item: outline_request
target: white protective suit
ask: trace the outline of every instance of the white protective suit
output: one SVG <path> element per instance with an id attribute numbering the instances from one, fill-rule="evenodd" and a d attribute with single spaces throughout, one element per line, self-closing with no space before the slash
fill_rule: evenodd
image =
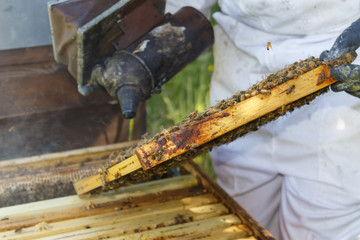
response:
<path id="1" fill-rule="evenodd" d="M 278 239 L 360 239 L 360 99 L 344 93 L 330 92 L 319 97 L 310 104 L 301 108 L 230 144 L 216 148 L 211 153 L 219 184 L 257 220 L 271 232 Z M 285 0 L 224 0 L 218 2 L 222 10 L 212 15 L 219 24 L 215 28 L 215 45 L 214 50 L 215 64 L 210 93 L 212 106 L 218 101 L 227 98 L 239 90 L 245 90 L 254 83 L 296 61 L 312 56 L 318 57 L 322 51 L 330 48 L 339 34 L 354 21 L 360 18 L 360 0 L 317 0 L 307 1 Z M 172 12 L 184 5 L 193 6 L 204 11 L 215 2 L 207 0 L 189 1 L 168 1 L 168 10 Z M 272 48 L 267 51 L 267 42 L 271 42 Z"/>

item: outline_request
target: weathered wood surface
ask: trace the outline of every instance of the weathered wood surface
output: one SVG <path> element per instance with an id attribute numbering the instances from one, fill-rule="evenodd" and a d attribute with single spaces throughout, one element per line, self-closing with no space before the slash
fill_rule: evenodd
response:
<path id="1" fill-rule="evenodd" d="M 204 188 L 194 168 L 193 173 L 177 177 L 153 181 L 121 188 L 115 192 L 104 193 L 90 198 L 80 198 L 76 195 L 4 208 L 0 209 L 0 238 L 5 239 L 44 239 L 160 239 L 273 239 L 268 232 L 259 232 L 259 226 L 249 226 L 248 219 L 242 220 L 238 215 L 241 211 L 232 211 L 227 202 L 223 202 L 216 193 Z"/>
<path id="2" fill-rule="evenodd" d="M 192 162 L 188 162 L 181 169 L 180 176 L 164 178 L 121 188 L 94 196 L 86 195 L 82 198 L 72 195 L 0 208 L 0 239 L 99 239 L 103 238 L 116 239 L 212 239 L 216 238 L 221 239 L 273 239 L 270 234 L 253 219 L 214 182 Z M 47 191 L 36 187 L 51 183 L 55 179 L 45 177 L 67 172 L 71 167 L 75 170 L 79 167 L 89 167 L 105 159 L 111 153 L 120 151 L 127 145 L 133 145 L 134 141 L 126 144 L 116 144 L 100 147 L 95 147 L 0 162 L 0 187 L 4 187 L 9 179 L 8 186 L 15 184 L 17 179 L 30 179 L 27 175 L 34 176 L 31 188 Z M 10 182 L 13 177 L 14 181 Z"/>
<path id="3" fill-rule="evenodd" d="M 29 203 L 21 205 L 13 206 L 0 209 L 1 219 L 10 218 L 1 224 L 0 229 L 1 231 L 13 229 L 21 225 L 32 226 L 46 219 L 48 223 L 62 220 L 66 220 L 111 212 L 116 208 L 128 209 L 134 206 L 148 206 L 158 202 L 168 201 L 176 199 L 176 195 L 189 197 L 204 193 L 195 188 L 192 192 L 192 187 L 196 186 L 196 179 L 192 176 L 180 176 L 182 177 L 168 179 L 161 181 L 150 182 L 123 188 L 116 194 L 105 194 L 101 196 L 90 197 L 81 199 L 74 195 L 66 197 L 47 200 L 40 202 Z M 200 197 L 208 202 L 214 202 L 214 197 L 205 195 L 207 196 Z"/>
<path id="4" fill-rule="evenodd" d="M 109 168 L 106 175 L 107 179 L 107 181 L 112 181 L 120 177 L 130 173 L 136 170 L 141 168 L 141 165 L 139 160 L 137 156 L 133 154 L 133 156 L 118 164 L 114 166 Z M 103 182 L 100 175 L 96 174 L 95 175 L 84 178 L 74 183 L 74 187 L 78 195 L 82 195 L 87 193 L 103 185 Z"/>
<path id="5" fill-rule="evenodd" d="M 288 81 L 271 89 L 271 94 L 259 94 L 237 104 L 202 120 L 161 138 L 137 149 L 135 155 L 108 169 L 106 176 L 107 181 L 112 181 L 140 168 L 146 170 L 168 160 L 219 137 L 224 134 L 286 105 L 328 86 L 337 80 L 330 77 L 330 68 L 324 65 L 315 69 L 300 76 L 299 78 Z M 76 190 L 79 195 L 89 192 L 102 186 L 101 176 L 95 175 L 84 179 L 74 184 Z"/>
<path id="6" fill-rule="evenodd" d="M 57 197 L 73 195 L 75 192 L 71 183 L 84 177 L 93 175 L 97 173 L 99 168 L 103 166 L 108 159 L 110 153 L 118 153 L 125 148 L 132 146 L 138 141 L 128 141 L 130 142 L 119 143 L 105 146 L 101 146 L 74 150 L 64 152 L 47 154 L 23 158 L 12 160 L 0 161 L 0 207 L 13 205 L 33 201 L 37 201 Z"/>
<path id="7" fill-rule="evenodd" d="M 85 97 L 77 92 L 76 82 L 67 71 L 65 67 L 55 63 L 53 59 L 53 52 L 51 46 L 0 51 L 0 149 L 0 160 L 10 159 L 48 153 L 121 142 L 129 140 L 129 121 L 122 118 L 118 104 L 105 94 L 101 93 L 95 93 Z M 140 139 L 146 130 L 146 117 L 145 104 L 141 104 L 138 111 L 138 115 L 134 121 L 134 126 L 131 139 Z"/>
<path id="8" fill-rule="evenodd" d="M 184 164 L 184 166 L 191 174 L 196 175 L 200 185 L 207 189 L 208 191 L 213 193 L 221 202 L 227 203 L 227 207 L 229 208 L 230 212 L 235 213 L 237 217 L 239 217 L 242 223 L 249 228 L 253 230 L 253 235 L 254 239 L 272 239 L 272 235 L 262 226 L 253 218 L 249 214 L 245 209 L 244 209 L 232 198 L 212 179 L 197 165 L 191 161 Z"/>

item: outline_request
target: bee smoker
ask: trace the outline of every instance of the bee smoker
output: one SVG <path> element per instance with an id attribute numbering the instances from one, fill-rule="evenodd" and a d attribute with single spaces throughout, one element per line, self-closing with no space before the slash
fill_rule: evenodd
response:
<path id="1" fill-rule="evenodd" d="M 71 0 L 64 3 L 54 1 L 49 3 L 49 11 L 53 40 L 55 60 L 68 66 L 68 70 L 77 81 L 79 92 L 85 96 L 96 90 L 105 90 L 119 101 L 122 113 L 125 118 L 135 118 L 137 108 L 140 102 L 149 98 L 155 93 L 160 93 L 162 85 L 212 45 L 214 41 L 213 30 L 210 23 L 203 14 L 191 7 L 184 7 L 174 14 L 164 14 L 165 0 L 154 0 L 114 1 L 113 6 L 105 6 L 101 0 L 89 0 L 85 1 Z M 64 29 L 70 29 L 69 33 L 64 33 Z M 81 1 L 87 5 L 80 6 Z"/>

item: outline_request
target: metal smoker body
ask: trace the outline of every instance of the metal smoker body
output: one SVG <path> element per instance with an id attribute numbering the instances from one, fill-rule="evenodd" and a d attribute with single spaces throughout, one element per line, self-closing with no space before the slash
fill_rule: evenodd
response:
<path id="1" fill-rule="evenodd" d="M 213 44 L 213 32 L 210 22 L 198 11 L 189 7 L 183 8 L 173 15 L 164 13 L 165 1 L 154 0 L 148 1 L 139 0 L 131 1 L 119 1 L 110 6 L 102 6 L 103 1 L 95 0 L 80 1 L 73 0 L 62 3 L 57 1 L 49 3 L 49 9 L 55 57 L 58 62 L 68 65 L 69 72 L 77 79 L 78 89 L 81 94 L 87 95 L 96 90 L 105 90 L 112 96 L 118 99 L 124 118 L 135 118 L 138 103 L 147 99 L 153 94 L 161 92 L 161 86 L 189 63 L 195 59 Z M 83 6 L 95 10 L 83 13 Z M 62 31 L 66 28 L 71 30 L 66 34 Z"/>

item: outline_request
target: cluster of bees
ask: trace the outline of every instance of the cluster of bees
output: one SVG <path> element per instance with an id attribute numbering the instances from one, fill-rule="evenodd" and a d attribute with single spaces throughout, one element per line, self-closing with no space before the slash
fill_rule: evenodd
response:
<path id="1" fill-rule="evenodd" d="M 207 108 L 204 112 L 200 113 L 196 111 L 193 112 L 180 123 L 161 132 L 151 137 L 146 136 L 138 145 L 110 157 L 109 165 L 104 166 L 104 169 L 100 170 L 100 175 L 106 173 L 106 169 L 132 156 L 137 148 L 145 145 L 151 142 L 159 140 L 160 138 L 193 124 L 203 119 L 228 108 L 240 102 L 259 94 L 271 94 L 271 89 L 292 79 L 296 79 L 301 75 L 318 67 L 325 64 L 331 67 L 350 63 L 357 57 L 353 54 L 348 54 L 343 57 L 328 63 L 324 63 L 318 58 L 312 57 L 296 62 L 285 68 L 275 73 L 271 74 L 265 79 L 255 84 L 245 91 L 240 91 L 228 99 L 221 101 L 214 106 Z M 327 87 L 296 101 L 282 107 L 240 127 L 209 142 L 188 151 L 183 154 L 154 167 L 146 171 L 140 169 L 121 178 L 110 183 L 105 180 L 103 190 L 111 189 L 120 186 L 147 180 L 153 176 L 167 173 L 170 168 L 179 164 L 180 162 L 192 159 L 203 152 L 210 151 L 213 147 L 228 143 L 252 131 L 256 131 L 261 126 L 280 117 L 293 110 L 307 104 L 318 96 L 328 91 Z M 289 94 L 294 91 L 294 87 L 291 86 L 286 93 Z"/>

